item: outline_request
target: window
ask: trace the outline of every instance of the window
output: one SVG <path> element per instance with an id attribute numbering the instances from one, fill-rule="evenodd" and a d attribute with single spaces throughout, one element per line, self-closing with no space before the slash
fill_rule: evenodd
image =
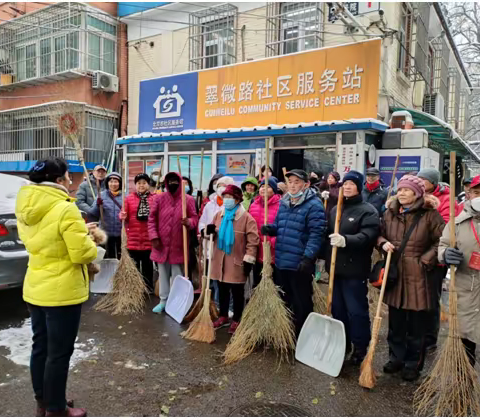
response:
<path id="1" fill-rule="evenodd" d="M 89 32 L 88 37 L 88 66 L 89 70 L 100 70 L 100 37 Z"/>
<path id="2" fill-rule="evenodd" d="M 79 35 L 78 31 L 73 33 L 67 34 L 67 65 L 69 69 L 74 69 L 79 67 Z"/>
<path id="3" fill-rule="evenodd" d="M 103 41 L 103 64 L 102 69 L 106 72 L 111 74 L 115 74 L 115 42 L 111 40 L 104 38 Z"/>
<path id="4" fill-rule="evenodd" d="M 55 38 L 54 40 L 54 44 L 55 56 L 54 54 L 55 62 L 55 73 L 65 71 L 66 67 L 65 46 L 65 36 L 60 36 L 62 37 Z"/>
<path id="5" fill-rule="evenodd" d="M 283 3 L 268 3 L 267 8 L 266 51 L 266 56 L 273 56 L 281 54 L 286 54 L 309 50 L 315 48 L 322 46 L 322 32 L 324 16 L 323 9 L 324 4 L 316 2 L 285 2 Z"/>
<path id="6" fill-rule="evenodd" d="M 48 75 L 52 72 L 51 63 L 51 38 L 48 38 L 40 41 L 40 76 L 44 76 Z"/>
<path id="7" fill-rule="evenodd" d="M 409 8 L 405 2 L 402 2 L 401 5 L 402 9 L 402 13 L 400 22 L 400 26 L 398 34 L 399 45 L 398 60 L 398 69 L 406 75 L 408 75 L 410 70 L 410 60 L 411 38 L 412 14 Z"/>
<path id="8" fill-rule="evenodd" d="M 32 78 L 36 76 L 36 44 L 33 44 L 26 47 L 26 78 Z"/>
<path id="9" fill-rule="evenodd" d="M 190 60 L 189 64 L 190 70 L 197 70 L 232 64 L 236 62 L 236 41 L 237 35 L 235 29 L 235 20 L 237 11 L 236 7 L 229 4 L 225 4 L 190 14 L 189 38 Z"/>
<path id="10" fill-rule="evenodd" d="M 105 32 L 111 35 L 115 36 L 116 34 L 116 27 L 102 20 L 96 18 L 90 15 L 88 15 L 87 22 L 88 26 L 101 31 L 101 32 Z"/>

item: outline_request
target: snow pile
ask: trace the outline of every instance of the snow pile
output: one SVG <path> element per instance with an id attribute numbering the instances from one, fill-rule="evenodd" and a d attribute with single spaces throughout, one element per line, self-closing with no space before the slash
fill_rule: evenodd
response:
<path id="1" fill-rule="evenodd" d="M 9 353 L 5 357 L 18 365 L 29 366 L 30 360 L 32 341 L 31 320 L 29 318 L 24 321 L 20 327 L 14 327 L 3 330 L 0 331 L 0 347 L 5 347 Z M 98 352 L 94 339 L 88 339 L 86 343 L 82 343 L 76 342 L 74 352 L 70 361 L 70 367 L 74 366 L 81 361 L 90 358 Z"/>

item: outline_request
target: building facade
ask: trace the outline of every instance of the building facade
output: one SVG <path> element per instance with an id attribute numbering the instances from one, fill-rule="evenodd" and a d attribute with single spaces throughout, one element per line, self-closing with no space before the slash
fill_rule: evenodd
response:
<path id="1" fill-rule="evenodd" d="M 69 163 L 69 169 L 73 176 L 73 191 L 84 176 L 71 136 L 59 129 L 62 116 L 74 116 L 76 125 L 75 138 L 80 142 L 87 168 L 91 169 L 98 163 L 107 165 L 111 162 L 116 137 L 127 134 L 128 52 L 126 45 L 126 27 L 117 20 L 117 3 L 15 3 L 0 3 L 0 171 L 20 174 L 28 172 L 36 160 L 52 155 L 65 158 Z"/>
<path id="2" fill-rule="evenodd" d="M 223 170 L 222 150 L 235 150 L 224 158 L 236 160 L 242 154 L 251 156 L 246 162 L 255 162 L 256 172 L 263 158 L 260 153 L 268 136 L 274 152 L 270 163 L 279 175 L 282 166 L 290 167 L 294 162 L 308 170 L 364 170 L 369 161 L 368 154 L 372 147 L 381 148 L 381 135 L 387 128 L 392 112 L 403 109 L 413 112 L 416 125 L 424 127 L 428 134 L 428 146 L 440 154 L 435 166 L 441 168 L 449 151 L 453 149 L 466 161 L 479 159 L 462 139 L 468 117 L 468 100 L 471 84 L 438 4 L 413 2 L 303 3 L 299 2 L 277 3 L 244 3 L 171 3 L 153 7 L 146 5 L 131 8 L 121 20 L 128 25 L 129 75 L 129 102 L 128 135 L 119 141 L 129 158 L 144 169 L 163 159 L 164 169 L 175 169 L 178 164 L 177 156 L 187 155 L 181 163 L 183 171 L 193 166 L 202 147 L 211 158 L 208 174 Z M 340 100 L 338 112 L 313 112 L 279 115 L 271 110 L 247 116 L 238 106 L 240 91 L 251 80 L 243 76 L 255 69 L 257 79 L 265 81 L 277 56 L 301 63 L 309 51 L 334 51 L 336 70 L 331 76 L 346 85 L 346 79 L 368 77 L 366 70 L 377 77 L 373 91 L 371 82 L 361 97 L 375 108 L 367 112 L 348 103 L 348 97 Z M 165 88 L 164 96 L 173 97 L 174 84 L 167 86 L 171 76 L 186 79 L 197 73 L 197 117 L 195 126 L 175 121 L 166 125 L 158 110 L 152 120 L 158 125 L 149 127 L 155 101 L 160 107 L 162 92 L 157 90 L 153 103 L 147 94 L 150 86 L 157 89 Z M 236 105 L 233 115 L 228 115 L 228 109 L 216 118 L 204 119 L 205 105 L 214 106 L 226 87 L 234 90 Z M 299 65 L 304 74 L 314 73 L 315 84 L 328 76 L 326 62 L 316 61 L 308 69 Z M 371 58 L 379 61 L 373 69 L 370 57 L 360 57 L 364 44 L 377 42 L 378 48 Z M 311 93 L 326 107 L 325 91 L 320 88 Z M 313 129 L 305 136 L 305 123 L 324 127 L 320 130 Z M 347 50 L 350 57 L 338 55 L 345 44 L 354 45 Z M 298 77 L 294 63 L 290 73 L 276 75 Z M 218 84 L 202 84 L 204 79 L 218 80 Z M 237 84 L 231 83 L 231 73 L 237 72 Z M 187 84 L 180 82 L 176 88 L 184 88 Z M 338 120 L 349 122 L 340 127 Z M 373 124 L 368 127 L 355 125 L 368 123 Z M 189 173 L 198 177 L 196 169 Z M 294 86 L 299 89 L 299 79 Z"/>

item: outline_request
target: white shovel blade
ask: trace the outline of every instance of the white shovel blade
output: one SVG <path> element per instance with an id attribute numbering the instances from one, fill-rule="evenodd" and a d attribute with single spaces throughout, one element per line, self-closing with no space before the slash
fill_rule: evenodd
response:
<path id="1" fill-rule="evenodd" d="M 165 308 L 166 313 L 180 324 L 192 305 L 194 298 L 194 292 L 192 284 L 189 280 L 182 276 L 178 276 L 174 279 Z"/>
<path id="2" fill-rule="evenodd" d="M 299 361 L 317 370 L 333 377 L 337 377 L 340 373 L 345 358 L 346 340 L 344 326 L 342 322 L 327 316 L 311 312 L 303 326 L 297 341 L 295 358 Z"/>
<path id="3" fill-rule="evenodd" d="M 94 276 L 94 281 L 90 285 L 90 292 L 97 294 L 106 294 L 111 292 L 112 288 L 112 281 L 118 266 L 119 261 L 116 259 L 103 259 L 100 264 L 100 272 Z"/>

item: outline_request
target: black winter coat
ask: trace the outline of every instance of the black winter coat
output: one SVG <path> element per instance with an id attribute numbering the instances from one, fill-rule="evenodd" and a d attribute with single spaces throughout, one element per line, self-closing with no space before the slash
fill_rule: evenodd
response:
<path id="1" fill-rule="evenodd" d="M 350 278 L 364 280 L 367 278 L 371 270 L 371 258 L 373 250 L 380 232 L 380 218 L 375 208 L 370 204 L 363 202 L 362 195 L 358 195 L 349 199 L 344 198 L 339 233 L 346 238 L 346 247 L 342 248 L 338 248 L 335 271 L 336 278 Z M 330 213 L 328 219 L 328 236 L 334 232 L 336 213 L 336 205 Z M 330 270 L 332 247 L 329 245 L 326 256 L 326 270 Z M 328 244 L 330 243 L 329 238 L 327 238 Z"/>
<path id="2" fill-rule="evenodd" d="M 388 193 L 388 189 L 381 185 L 372 192 L 370 192 L 365 186 L 362 192 L 363 201 L 370 204 L 375 207 L 380 216 L 382 216 L 385 210 L 385 204 L 387 199 Z"/>

